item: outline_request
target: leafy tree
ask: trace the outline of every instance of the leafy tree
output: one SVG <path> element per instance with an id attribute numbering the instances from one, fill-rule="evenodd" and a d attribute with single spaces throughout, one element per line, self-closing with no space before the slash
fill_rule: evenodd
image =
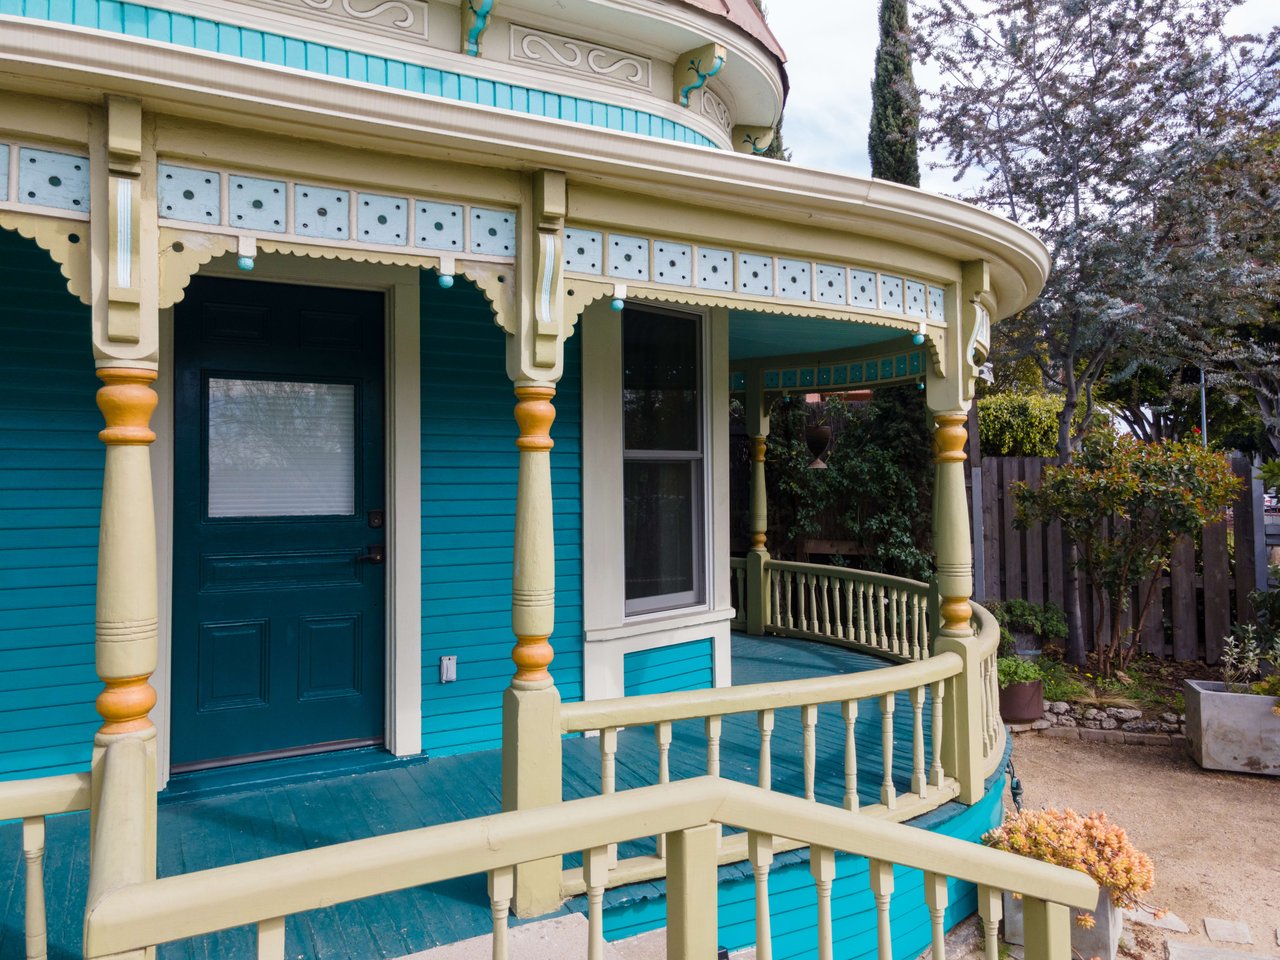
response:
<path id="1" fill-rule="evenodd" d="M 776 402 L 772 411 L 767 470 L 771 550 L 794 552 L 799 540 L 821 534 L 855 542 L 859 567 L 927 581 L 932 571 L 930 513 L 933 480 L 932 438 L 922 394 L 914 385 L 876 389 L 869 403 L 850 403 L 835 395 L 811 406 L 788 396 Z M 826 458 L 827 470 L 808 469 L 812 458 L 805 440 L 806 426 L 819 421 L 832 425 L 834 439 Z"/>
<path id="2" fill-rule="evenodd" d="M 868 146 L 872 177 L 919 187 L 920 182 L 918 158 L 919 95 L 913 79 L 909 33 L 907 0 L 881 0 L 879 14 L 880 43 L 877 49 L 872 87 L 872 108 Z"/>
<path id="3" fill-rule="evenodd" d="M 1278 30 L 1265 41 L 1226 35 L 1223 18 L 1240 0 L 997 0 L 970 5 L 966 0 L 929 0 L 918 12 L 919 52 L 937 65 L 944 82 L 926 99 L 925 140 L 943 149 L 957 179 L 976 182 L 970 198 L 1037 232 L 1048 246 L 1053 269 L 1039 301 L 995 329 L 994 360 L 1030 358 L 1039 366 L 1046 386 L 1062 397 L 1056 448 L 1059 462 L 1065 465 L 1098 412 L 1097 390 L 1138 368 L 1136 361 L 1168 358 L 1202 367 L 1187 351 L 1193 319 L 1168 296 L 1176 240 L 1207 258 L 1216 235 L 1212 230 L 1180 229 L 1184 205 L 1163 203 L 1178 184 L 1187 191 L 1236 146 L 1253 142 L 1274 123 Z M 1199 271 L 1195 301 L 1206 305 L 1233 301 L 1249 273 L 1248 258 L 1235 256 L 1218 268 Z M 1069 602 L 1069 660 L 1082 663 L 1084 652 L 1078 601 Z M 1075 543 L 1065 540 L 1068 597 L 1077 597 Z M 1267 368 L 1254 357 L 1250 364 L 1260 377 Z"/>
<path id="4" fill-rule="evenodd" d="M 980 449 L 984 456 L 1042 457 L 1049 458 L 1055 456 L 1058 418 L 1062 405 L 1061 397 L 1047 394 L 995 393 L 977 400 Z"/>
<path id="5" fill-rule="evenodd" d="M 1110 636 L 1099 640 L 1098 661 L 1104 677 L 1129 665 L 1156 591 L 1157 575 L 1167 568 L 1179 537 L 1196 534 L 1205 524 L 1220 519 L 1233 500 L 1238 484 L 1227 458 L 1192 441 L 1144 442 L 1101 429 L 1087 435 L 1076 458 L 1069 464 L 1046 468 L 1038 490 L 1017 482 L 1013 487 L 1019 526 L 1057 521 L 1079 546 L 1081 563 L 1110 616 Z M 1136 586 L 1149 579 L 1133 629 L 1124 628 L 1121 617 Z"/>

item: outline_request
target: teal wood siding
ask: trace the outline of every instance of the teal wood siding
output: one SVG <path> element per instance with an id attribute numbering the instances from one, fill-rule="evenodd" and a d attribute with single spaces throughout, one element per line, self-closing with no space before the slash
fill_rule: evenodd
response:
<path id="1" fill-rule="evenodd" d="M 599 101 L 558 94 L 359 52 L 228 23 L 116 0 L 0 0 L 0 14 L 25 17 L 116 33 L 362 83 L 682 143 L 716 148 L 714 141 L 687 126 L 648 112 Z"/>
<path id="2" fill-rule="evenodd" d="M 699 640 L 629 653 L 624 656 L 624 692 L 628 696 L 706 689 L 714 686 L 714 660 L 713 639 Z"/>
<path id="3" fill-rule="evenodd" d="M 501 746 L 501 699 L 512 675 L 511 586 L 517 467 L 513 388 L 505 372 L 505 334 L 495 326 L 489 305 L 476 289 L 461 279 L 451 290 L 440 290 L 433 274 L 424 273 L 421 290 L 422 502 L 423 526 L 423 749 L 436 756 Z M 551 640 L 556 656 L 551 668 L 563 700 L 582 699 L 581 432 L 579 341 L 575 336 L 566 343 L 566 366 L 555 400 L 557 415 L 553 426 L 552 479 L 555 508 L 556 581 L 556 628 Z M 456 683 L 439 683 L 439 658 L 444 655 L 458 656 Z"/>
<path id="4" fill-rule="evenodd" d="M 774 960 L 808 960 L 816 955 L 816 892 L 805 853 L 781 854 L 769 876 Z M 865 858 L 837 855 L 832 897 L 834 955 L 851 960 L 877 960 L 876 914 Z M 923 877 L 920 871 L 895 867 L 895 886 L 890 908 L 894 960 L 910 960 L 923 952 L 931 943 L 930 919 L 923 900 Z M 722 868 L 718 888 L 720 945 L 735 950 L 755 943 L 754 880 L 749 865 Z M 1002 773 L 991 782 L 984 797 L 971 808 L 950 804 L 941 809 L 962 811 L 939 825 L 926 827 L 936 833 L 978 842 L 983 834 L 999 824 L 1003 816 L 1002 796 L 1007 782 Z M 614 941 L 654 929 L 665 924 L 665 899 L 653 898 L 605 909 L 605 938 Z M 949 903 L 944 922 L 948 929 L 978 909 L 974 885 L 948 880 Z M 921 824 L 938 816 L 937 812 L 920 819 Z M 736 871 L 740 876 L 727 878 L 726 871 Z"/>
<path id="5" fill-rule="evenodd" d="M 104 453 L 96 435 L 102 424 L 94 399 L 99 383 L 94 374 L 89 309 L 70 294 L 56 264 L 32 242 L 4 229 L 0 231 L 0 435 L 0 780 L 55 774 L 87 769 L 97 718 L 93 702 L 100 689 L 94 669 L 94 614 L 98 526 Z"/>

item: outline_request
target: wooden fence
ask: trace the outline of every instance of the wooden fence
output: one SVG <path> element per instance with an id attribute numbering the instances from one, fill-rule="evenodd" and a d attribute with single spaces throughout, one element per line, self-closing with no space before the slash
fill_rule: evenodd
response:
<path id="1" fill-rule="evenodd" d="M 1252 618 L 1248 594 L 1266 582 L 1261 489 L 1245 459 L 1233 459 L 1233 469 L 1243 480 L 1241 492 L 1226 521 L 1208 525 L 1197 538 L 1184 538 L 1177 546 L 1169 571 L 1161 578 L 1140 639 L 1143 651 L 1171 659 L 1217 661 L 1232 623 Z M 1043 466 L 1053 461 L 1037 458 L 982 457 L 972 473 L 977 579 L 974 592 L 979 598 L 1004 600 L 1018 598 L 1038 603 L 1049 601 L 1064 606 L 1065 586 L 1061 524 L 1038 525 L 1022 531 L 1014 528 L 1014 505 L 1008 489 L 1015 480 L 1038 486 Z M 1081 607 L 1086 626 L 1086 642 L 1092 650 L 1098 635 L 1109 636 L 1109 618 L 1081 573 Z M 1124 627 L 1134 624 L 1147 584 L 1137 589 L 1124 616 Z"/>

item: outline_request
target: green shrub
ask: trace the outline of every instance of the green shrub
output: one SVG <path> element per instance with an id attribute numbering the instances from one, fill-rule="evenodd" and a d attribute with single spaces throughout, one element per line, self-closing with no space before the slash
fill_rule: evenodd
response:
<path id="1" fill-rule="evenodd" d="M 1051 601 L 1041 606 L 1019 598 L 1006 601 L 987 604 L 990 610 L 1002 627 L 1009 631 L 1034 634 L 1049 643 L 1060 643 L 1068 637 L 1065 611 Z"/>
<path id="2" fill-rule="evenodd" d="M 980 449 L 984 456 L 1057 457 L 1058 419 L 1064 405 L 1061 396 L 1015 393 L 997 393 L 977 400 Z"/>
<path id="3" fill-rule="evenodd" d="M 999 687 L 1004 688 L 1016 683 L 1031 682 L 1044 679 L 1044 675 L 1039 665 L 1034 661 L 1016 656 L 1011 657 L 1001 657 L 997 659 L 997 671 Z"/>

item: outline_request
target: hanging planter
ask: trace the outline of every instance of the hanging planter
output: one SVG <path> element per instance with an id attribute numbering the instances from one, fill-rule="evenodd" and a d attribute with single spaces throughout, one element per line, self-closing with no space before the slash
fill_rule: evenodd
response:
<path id="1" fill-rule="evenodd" d="M 805 432 L 805 439 L 813 460 L 808 466 L 809 469 L 827 469 L 828 465 L 822 458 L 831 444 L 832 430 L 829 424 L 813 424 L 807 426 Z"/>

